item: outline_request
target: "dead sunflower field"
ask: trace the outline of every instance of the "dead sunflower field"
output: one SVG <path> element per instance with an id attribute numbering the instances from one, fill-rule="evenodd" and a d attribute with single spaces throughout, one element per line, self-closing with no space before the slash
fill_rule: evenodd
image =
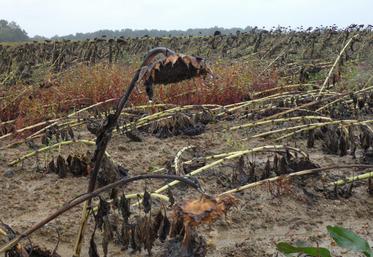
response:
<path id="1" fill-rule="evenodd" d="M 326 233 L 327 225 L 337 225 L 350 229 L 373 245 L 373 83 L 373 34 L 371 26 L 352 25 L 347 28 L 325 27 L 294 31 L 283 28 L 270 31 L 256 29 L 248 33 L 202 37 L 111 39 L 105 37 L 82 41 L 46 41 L 0 46 L 0 253 L 9 256 L 220 256 L 282 256 L 275 247 L 279 241 L 304 242 L 316 246 L 333 248 L 332 256 L 364 256 L 335 246 Z"/>

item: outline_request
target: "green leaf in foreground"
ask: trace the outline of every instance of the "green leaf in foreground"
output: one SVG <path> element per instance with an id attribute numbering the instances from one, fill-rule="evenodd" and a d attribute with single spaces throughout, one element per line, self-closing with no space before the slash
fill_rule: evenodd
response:
<path id="1" fill-rule="evenodd" d="M 373 257 L 373 253 L 367 241 L 363 239 L 357 235 L 353 232 L 341 227 L 335 226 L 328 226 L 327 229 L 330 235 L 335 241 L 339 246 L 349 250 L 361 252 L 365 254 L 365 256 L 369 257 Z"/>
<path id="2" fill-rule="evenodd" d="M 277 250 L 282 253 L 287 255 L 290 254 L 296 253 L 300 254 L 301 253 L 306 254 L 310 256 L 319 257 L 331 257 L 331 255 L 328 249 L 324 248 L 316 247 L 296 247 L 284 242 L 281 242 L 277 244 Z"/>

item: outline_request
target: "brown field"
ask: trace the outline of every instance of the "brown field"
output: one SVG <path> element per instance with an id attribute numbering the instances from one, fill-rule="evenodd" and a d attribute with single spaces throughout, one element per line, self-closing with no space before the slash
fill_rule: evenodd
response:
<path id="1" fill-rule="evenodd" d="M 186 54 L 195 54 L 206 58 L 213 72 L 212 76 L 194 78 L 170 85 L 155 85 L 154 102 L 149 105 L 144 87 L 139 82 L 116 125 L 97 179 L 96 189 L 123 178 L 123 170 L 128 171 L 128 177 L 146 174 L 169 174 L 190 178 L 202 188 L 205 194 L 219 200 L 222 196 L 233 195 L 235 204 L 230 210 L 218 212 L 229 204 L 212 207 L 197 218 L 183 209 L 183 215 L 191 215 L 193 222 L 188 256 L 282 256 L 275 247 L 278 242 L 302 243 L 331 249 L 332 256 L 364 256 L 338 247 L 328 234 L 327 225 L 336 225 L 349 229 L 373 245 L 373 92 L 373 33 L 368 29 L 335 30 L 331 28 L 313 32 L 256 32 L 240 35 L 187 38 L 159 38 L 129 39 L 127 43 L 103 41 L 77 42 L 42 42 L 0 47 L 0 54 L 13 60 L 10 67 L 5 57 L 0 64 L 0 219 L 0 233 L 0 250 L 11 238 L 10 231 L 4 224 L 21 233 L 86 191 L 95 163 L 91 161 L 95 148 L 94 127 L 102 128 L 109 114 L 113 114 L 119 99 L 129 84 L 147 49 L 161 45 Z M 96 223 L 103 222 L 103 230 L 97 229 L 95 239 L 100 256 L 104 256 L 105 241 L 109 242 L 108 256 L 148 256 L 147 243 L 151 244 L 152 256 L 179 256 L 186 243 L 187 225 L 177 231 L 176 210 L 204 196 L 189 186 L 180 184 L 164 187 L 170 180 L 146 179 L 118 187 L 116 193 L 104 192 L 101 201 L 96 196 L 92 202 L 93 214 L 89 215 L 81 256 L 92 256 L 90 239 Z M 29 249 L 29 238 L 33 245 L 53 250 L 58 241 L 57 253 L 61 256 L 72 256 L 81 219 L 83 204 L 79 204 L 22 240 L 18 246 Z M 161 209 L 172 225 L 164 243 L 160 240 L 164 223 L 156 230 L 156 216 Z M 143 202 L 151 202 L 150 214 L 141 202 L 143 192 L 158 193 Z M 124 217 L 122 202 L 125 194 L 130 199 L 130 217 Z M 97 206 L 103 209 L 107 200 L 111 211 L 97 214 Z M 155 233 L 154 242 L 146 236 Z M 27 75 L 21 67 L 30 67 Z M 201 201 L 196 208 L 206 208 Z"/>

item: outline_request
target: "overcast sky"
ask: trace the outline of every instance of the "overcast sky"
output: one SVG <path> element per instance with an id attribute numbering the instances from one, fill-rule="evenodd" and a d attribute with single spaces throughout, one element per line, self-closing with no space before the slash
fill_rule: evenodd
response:
<path id="1" fill-rule="evenodd" d="M 9 21 L 14 21 L 27 31 L 30 36 L 39 35 L 48 36 L 72 34 L 79 32 L 91 32 L 102 29 L 121 29 L 125 28 L 138 29 L 174 29 L 203 28 L 216 26 L 227 27 L 264 26 L 268 27 L 280 25 L 286 26 L 290 25 L 295 27 L 301 25 L 305 26 L 330 25 L 346 26 L 352 23 L 365 24 L 373 24 L 373 0 L 0 0 L 0 19 L 5 19 Z"/>

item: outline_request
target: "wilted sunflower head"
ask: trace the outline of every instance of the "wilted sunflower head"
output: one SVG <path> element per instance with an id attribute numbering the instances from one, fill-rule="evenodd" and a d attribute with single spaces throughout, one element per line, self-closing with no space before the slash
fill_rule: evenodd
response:
<path id="1" fill-rule="evenodd" d="M 237 204 L 238 200 L 232 195 L 225 195 L 217 197 L 209 196 L 203 196 L 200 198 L 192 200 L 188 200 L 180 204 L 175 206 L 173 213 L 174 218 L 178 219 L 182 219 L 185 225 L 197 226 L 201 224 L 210 224 L 214 222 L 219 218 L 224 215 L 228 212 L 230 208 Z"/>

